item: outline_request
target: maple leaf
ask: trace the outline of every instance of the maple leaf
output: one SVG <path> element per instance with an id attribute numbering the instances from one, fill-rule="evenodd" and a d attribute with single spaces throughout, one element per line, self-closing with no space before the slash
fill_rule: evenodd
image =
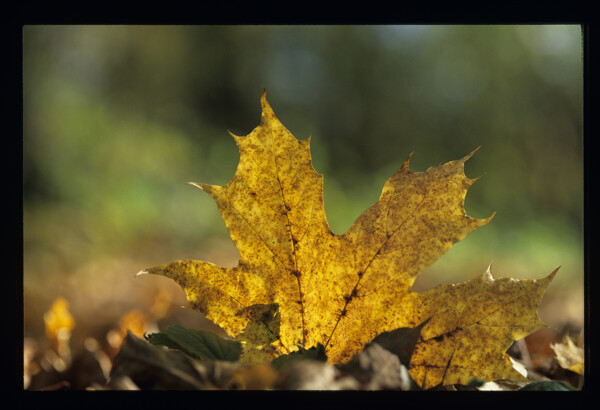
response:
<path id="1" fill-rule="evenodd" d="M 476 150 L 461 159 L 431 167 L 425 172 L 409 171 L 409 157 L 385 184 L 380 199 L 364 212 L 343 236 L 334 234 L 327 223 L 323 201 L 323 177 L 311 166 L 310 139 L 297 140 L 277 119 L 263 93 L 261 98 L 262 112 L 260 125 L 245 137 L 233 136 L 241 155 L 234 178 L 224 186 L 194 183 L 214 199 L 240 255 L 238 266 L 226 269 L 205 261 L 182 260 L 150 268 L 140 272 L 166 276 L 176 281 L 185 291 L 190 307 L 199 311 L 245 345 L 243 361 L 256 362 L 320 344 L 325 346 L 328 361 L 333 364 L 347 362 L 378 334 L 406 327 L 415 327 L 428 319 L 410 360 L 410 374 L 424 389 L 439 384 L 467 383 L 474 377 L 521 380 L 523 376 L 515 370 L 505 352 L 513 341 L 545 326 L 537 317 L 537 307 L 544 291 L 556 272 L 541 280 L 493 279 L 489 269 L 479 278 L 457 285 L 442 285 L 421 294 L 410 290 L 417 276 L 466 235 L 489 222 L 493 218 L 475 219 L 465 215 L 464 200 L 467 190 L 476 179 L 468 179 L 464 173 L 464 164 Z"/>

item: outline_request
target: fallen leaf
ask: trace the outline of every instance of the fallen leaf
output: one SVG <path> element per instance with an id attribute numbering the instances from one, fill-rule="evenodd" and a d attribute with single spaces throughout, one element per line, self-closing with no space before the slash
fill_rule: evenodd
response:
<path id="1" fill-rule="evenodd" d="M 111 355 L 116 354 L 121 347 L 128 333 L 128 331 L 141 338 L 146 332 L 151 325 L 150 318 L 145 313 L 138 309 L 132 309 L 122 316 L 119 320 L 119 324 L 117 328 L 112 329 L 107 333 L 106 337 L 110 347 L 110 351 Z"/>
<path id="2" fill-rule="evenodd" d="M 94 353 L 87 349 L 81 349 L 74 356 L 72 364 L 65 374 L 65 378 L 70 384 L 70 389 L 75 390 L 83 390 L 95 384 L 101 385 L 105 385 L 107 380 L 103 372 L 102 366 L 97 357 Z"/>
<path id="3" fill-rule="evenodd" d="M 207 389 L 207 383 L 200 377 L 191 359 L 179 351 L 173 350 L 166 351 L 156 347 L 134 335 L 131 331 L 128 331 L 122 347 L 115 359 L 110 374 L 109 387 L 115 387 L 114 383 L 120 384 L 124 377 L 129 378 L 139 389 L 166 390 Z"/>
<path id="4" fill-rule="evenodd" d="M 46 334 L 53 344 L 57 344 L 64 339 L 69 340 L 72 329 L 75 327 L 75 321 L 69 310 L 69 303 L 65 298 L 59 297 L 54 300 L 54 301 L 49 311 L 44 314 L 44 319 Z"/>
<path id="5" fill-rule="evenodd" d="M 577 391 L 577 389 L 568 383 L 563 381 L 549 380 L 551 381 L 535 381 L 527 384 L 519 389 L 519 391 Z"/>
<path id="6" fill-rule="evenodd" d="M 493 279 L 489 268 L 481 277 L 458 285 L 446 284 L 422 293 L 410 291 L 417 276 L 470 232 L 488 223 L 493 218 L 475 219 L 465 215 L 464 200 L 467 190 L 475 182 L 464 175 L 464 164 L 475 151 L 461 159 L 431 167 L 425 172 L 412 172 L 409 168 L 409 157 L 385 184 L 380 199 L 364 212 L 344 235 L 333 234 L 326 219 L 323 202 L 323 177 L 313 169 L 309 147 L 310 139 L 299 141 L 278 121 L 263 92 L 261 123 L 247 137 L 233 136 L 240 153 L 240 159 L 234 178 L 224 186 L 194 183 L 214 199 L 240 255 L 238 266 L 226 269 L 205 261 L 181 260 L 140 271 L 172 278 L 184 289 L 190 306 L 223 328 L 232 337 L 246 336 L 243 349 L 264 353 L 243 357 L 243 361 L 259 361 L 323 344 L 330 364 L 346 363 L 378 334 L 404 327 L 415 327 L 430 317 L 411 356 L 410 374 L 421 387 L 427 388 L 441 384 L 467 384 L 472 378 L 524 380 L 505 353 L 513 341 L 545 326 L 538 318 L 537 307 L 545 290 L 557 271 L 542 280 Z M 257 305 L 259 312 L 247 315 Z"/>
<path id="7" fill-rule="evenodd" d="M 397 356 L 382 347 L 377 342 L 369 345 L 361 352 L 355 356 L 347 363 L 338 368 L 343 372 L 349 374 L 359 382 L 361 390 L 410 390 L 413 383 L 406 367 L 402 364 Z"/>
<path id="8" fill-rule="evenodd" d="M 550 346 L 554 351 L 558 362 L 561 367 L 579 374 L 583 376 L 584 370 L 584 348 L 575 345 L 567 333 L 561 343 L 550 344 Z"/>
<path id="9" fill-rule="evenodd" d="M 149 322 L 149 319 L 145 313 L 138 309 L 133 309 L 120 318 L 119 323 L 119 330 L 124 338 L 126 335 L 127 331 L 130 331 L 138 337 L 142 337 L 147 330 Z"/>
<path id="10" fill-rule="evenodd" d="M 191 329 L 187 329 L 179 325 L 171 325 L 162 332 L 150 334 L 145 337 L 150 343 L 156 346 L 165 346 L 171 349 L 177 349 L 198 360 L 212 360 L 235 361 L 239 360 L 241 353 L 241 344 L 236 341 L 228 340 L 224 339 L 213 333 L 206 331 Z"/>
<path id="11" fill-rule="evenodd" d="M 282 390 L 355 390 L 359 389 L 359 384 L 353 377 L 341 377 L 339 370 L 330 364 L 314 360 L 302 360 L 291 363 L 282 370 L 275 384 L 275 388 Z"/>
<path id="12" fill-rule="evenodd" d="M 526 382 L 516 382 L 504 380 L 499 380 L 495 381 L 491 381 L 487 382 L 480 386 L 475 389 L 481 391 L 515 391 L 520 389 L 526 385 Z"/>
<path id="13" fill-rule="evenodd" d="M 45 312 L 43 317 L 47 336 L 53 349 L 59 355 L 49 360 L 55 369 L 62 372 L 65 369 L 70 366 L 71 356 L 71 350 L 70 343 L 72 331 L 75 326 L 75 320 L 69 310 L 69 303 L 64 297 L 57 297 L 54 301 L 49 311 Z"/>

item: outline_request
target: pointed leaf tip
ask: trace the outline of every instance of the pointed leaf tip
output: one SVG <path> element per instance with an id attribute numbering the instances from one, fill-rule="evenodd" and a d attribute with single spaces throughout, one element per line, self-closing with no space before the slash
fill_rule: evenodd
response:
<path id="1" fill-rule="evenodd" d="M 242 138 L 244 137 L 236 135 L 228 129 L 227 131 L 230 135 L 231 136 L 237 141 L 237 139 Z"/>
<path id="2" fill-rule="evenodd" d="M 475 149 L 460 160 L 461 162 L 465 162 L 473 156 L 481 147 L 480 145 L 479 147 L 475 148 Z"/>
<path id="3" fill-rule="evenodd" d="M 407 170 L 409 170 L 409 163 L 410 159 L 414 153 L 415 152 L 411 152 L 405 160 L 402 165 L 402 169 Z"/>
<path id="4" fill-rule="evenodd" d="M 193 182 L 188 182 L 188 184 L 189 184 L 196 187 L 202 189 L 200 190 L 204 190 L 203 185 L 204 184 Z"/>
<path id="5" fill-rule="evenodd" d="M 266 98 L 266 90 L 262 93 L 261 100 L 261 105 L 262 109 L 261 118 L 261 123 L 262 125 L 263 121 L 276 120 L 276 117 L 274 112 L 270 106 Z"/>
<path id="6" fill-rule="evenodd" d="M 484 220 L 486 224 L 494 218 L 496 214 L 496 211 L 494 211 L 489 217 Z"/>
<path id="7" fill-rule="evenodd" d="M 550 283 L 554 278 L 559 270 L 562 266 L 563 265 L 559 265 L 554 271 L 549 274 L 546 278 L 547 279 L 548 279 Z"/>
<path id="8" fill-rule="evenodd" d="M 483 279 L 486 280 L 490 281 L 494 281 L 491 271 L 492 264 L 491 261 L 486 270 L 483 274 Z"/>
<path id="9" fill-rule="evenodd" d="M 269 106 L 268 102 L 266 98 L 266 88 L 261 95 L 260 101 L 263 108 L 263 111 L 266 106 Z"/>

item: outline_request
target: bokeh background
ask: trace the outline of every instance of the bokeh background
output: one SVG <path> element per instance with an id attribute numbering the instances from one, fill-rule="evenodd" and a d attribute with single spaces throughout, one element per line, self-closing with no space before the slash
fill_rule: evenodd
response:
<path id="1" fill-rule="evenodd" d="M 134 316 L 150 331 L 175 323 L 216 331 L 200 314 L 180 307 L 186 304 L 182 290 L 167 278 L 134 275 L 144 268 L 178 259 L 200 259 L 235 267 L 238 255 L 212 199 L 186 181 L 226 184 L 234 174 L 239 156 L 229 132 L 246 136 L 260 121 L 260 94 L 266 88 L 268 100 L 283 124 L 300 140 L 310 136 L 314 167 L 325 176 L 324 194 L 327 217 L 334 232 L 342 234 L 365 209 L 378 199 L 383 184 L 412 151 L 411 170 L 424 171 L 430 166 L 462 157 L 481 145 L 481 149 L 465 164 L 468 178 L 481 177 L 466 196 L 467 214 L 481 219 L 496 211 L 495 219 L 460 242 L 419 277 L 414 289 L 427 289 L 441 283 L 466 281 L 482 274 L 491 262 L 495 277 L 541 278 L 562 266 L 543 301 L 540 316 L 553 327 L 583 323 L 583 70 L 581 29 L 578 25 L 490 26 L 24 26 L 23 30 L 24 152 L 24 334 L 33 341 L 45 338 L 44 315 L 57 297 L 65 298 L 74 319 L 73 341 L 92 337 L 105 344 L 116 327 Z"/>

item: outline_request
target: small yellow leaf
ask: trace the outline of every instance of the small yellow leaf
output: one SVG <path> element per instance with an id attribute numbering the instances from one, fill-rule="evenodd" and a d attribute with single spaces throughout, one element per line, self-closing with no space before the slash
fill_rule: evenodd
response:
<path id="1" fill-rule="evenodd" d="M 118 328 L 112 329 L 108 332 L 106 337 L 111 349 L 115 353 L 119 350 L 129 331 L 140 338 L 142 338 L 147 331 L 150 324 L 150 318 L 142 311 L 134 308 L 122 316 L 119 320 Z"/>
<path id="2" fill-rule="evenodd" d="M 71 330 L 75 327 L 75 321 L 69 310 L 69 303 L 64 297 L 58 297 L 53 303 L 51 309 L 44 314 L 45 331 L 48 337 L 51 341 L 55 341 L 70 337 Z"/>
<path id="3" fill-rule="evenodd" d="M 138 309 L 133 309 L 119 319 L 119 325 L 120 331 L 124 338 L 129 330 L 138 337 L 142 338 L 147 328 L 149 322 L 149 318 L 143 312 Z"/>
<path id="4" fill-rule="evenodd" d="M 384 185 L 380 198 L 359 217 L 346 233 L 338 236 L 331 231 L 325 215 L 323 199 L 323 177 L 313 169 L 308 139 L 299 141 L 279 122 L 263 94 L 261 98 L 262 114 L 260 125 L 245 137 L 233 136 L 241 155 L 235 176 L 224 186 L 192 182 L 214 199 L 240 255 L 237 267 L 225 268 L 203 261 L 182 260 L 150 268 L 141 272 L 166 276 L 176 281 L 184 290 L 190 305 L 243 343 L 247 361 L 265 360 L 303 348 L 307 349 L 322 344 L 331 364 L 347 362 L 378 334 L 399 328 L 416 326 L 431 317 L 423 329 L 410 363 L 411 376 L 424 388 L 439 384 L 468 383 L 471 378 L 524 380 L 505 353 L 512 342 L 544 326 L 537 316 L 537 307 L 545 290 L 557 271 L 540 280 L 493 279 L 489 269 L 480 277 L 458 285 L 442 285 L 423 293 L 413 292 L 411 288 L 417 276 L 469 233 L 489 222 L 493 218 L 475 219 L 465 215 L 464 200 L 468 189 L 476 180 L 465 177 L 464 164 L 477 150 L 460 159 L 431 167 L 424 173 L 409 170 L 409 157 Z"/>
<path id="5" fill-rule="evenodd" d="M 581 375 L 584 373 L 584 348 L 576 345 L 570 338 L 567 333 L 561 343 L 551 344 L 551 348 L 555 351 L 557 361 L 562 368 L 572 371 Z"/>

